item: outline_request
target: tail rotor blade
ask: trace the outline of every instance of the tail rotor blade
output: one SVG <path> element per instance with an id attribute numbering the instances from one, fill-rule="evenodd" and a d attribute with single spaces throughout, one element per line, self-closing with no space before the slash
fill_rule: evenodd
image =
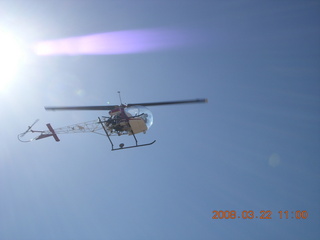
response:
<path id="1" fill-rule="evenodd" d="M 30 130 L 39 120 L 40 119 L 36 119 L 34 123 L 30 126 Z"/>
<path id="2" fill-rule="evenodd" d="M 36 121 L 35 119 L 35 122 L 30 126 L 28 126 L 28 129 L 23 133 L 19 135 L 22 137 L 28 133 L 32 128 L 39 120 L 38 118 Z"/>

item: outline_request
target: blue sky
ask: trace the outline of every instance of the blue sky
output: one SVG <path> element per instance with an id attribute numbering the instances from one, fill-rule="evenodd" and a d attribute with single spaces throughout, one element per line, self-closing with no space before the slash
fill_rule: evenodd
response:
<path id="1" fill-rule="evenodd" d="M 0 73 L 1 144 L 0 151 L 0 239 L 16 240 L 55 239 L 320 239 L 320 206 L 319 81 L 320 77 L 319 20 L 320 5 L 318 1 L 160 1 L 37 1 L 29 2 L 14 0 L 0 3 L 0 27 L 17 39 L 23 55 L 12 69 L 6 65 L 11 57 L 2 58 Z M 92 120 L 107 112 L 46 112 L 43 107 L 57 105 L 91 105 L 118 104 L 119 89 L 125 103 L 209 98 L 208 104 L 149 107 L 154 115 L 154 124 L 146 135 L 137 135 L 141 143 L 157 140 L 153 146 L 112 152 L 106 138 L 93 134 L 61 135 L 59 144 L 50 139 L 23 144 L 15 137 L 36 119 L 40 119 L 35 128 L 42 130 L 49 121 L 55 127 Z M 130 30 L 139 31 L 165 31 L 182 34 L 185 38 L 175 45 L 146 51 L 124 54 L 37 56 L 31 47 L 42 41 Z M 272 219 L 211 219 L 214 210 L 254 211 L 272 210 Z M 308 210 L 308 219 L 292 219 L 291 211 Z M 291 212 L 289 219 L 279 219 L 279 210 Z M 115 142 L 130 141 L 128 137 L 113 138 Z M 161 35 L 165 46 L 167 35 Z"/>

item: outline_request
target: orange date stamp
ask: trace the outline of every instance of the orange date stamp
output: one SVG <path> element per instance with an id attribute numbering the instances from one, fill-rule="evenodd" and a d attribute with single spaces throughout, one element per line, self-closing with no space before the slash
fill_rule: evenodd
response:
<path id="1" fill-rule="evenodd" d="M 283 211 L 281 210 L 275 213 L 275 214 L 270 210 L 262 210 L 258 211 L 248 210 L 239 211 L 231 210 L 216 210 L 212 211 L 213 214 L 211 218 L 214 219 L 263 219 L 263 220 L 279 218 L 277 219 L 307 219 L 308 217 L 308 212 L 304 210 L 289 211 L 287 210 Z"/>

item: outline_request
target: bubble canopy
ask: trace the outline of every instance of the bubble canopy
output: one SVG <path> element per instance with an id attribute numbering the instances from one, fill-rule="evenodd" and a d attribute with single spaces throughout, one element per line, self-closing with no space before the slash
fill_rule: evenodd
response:
<path id="1" fill-rule="evenodd" d="M 133 106 L 130 107 L 126 108 L 125 107 L 125 112 L 128 117 L 138 117 L 142 118 L 145 122 L 148 129 L 152 126 L 153 122 L 153 116 L 151 111 L 147 108 L 143 106 L 137 105 Z"/>

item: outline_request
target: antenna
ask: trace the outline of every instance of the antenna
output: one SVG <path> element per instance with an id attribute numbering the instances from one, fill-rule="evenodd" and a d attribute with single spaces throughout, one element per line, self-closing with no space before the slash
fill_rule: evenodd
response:
<path id="1" fill-rule="evenodd" d="M 121 105 L 123 105 L 121 97 L 121 94 L 119 90 L 118 92 Z"/>

